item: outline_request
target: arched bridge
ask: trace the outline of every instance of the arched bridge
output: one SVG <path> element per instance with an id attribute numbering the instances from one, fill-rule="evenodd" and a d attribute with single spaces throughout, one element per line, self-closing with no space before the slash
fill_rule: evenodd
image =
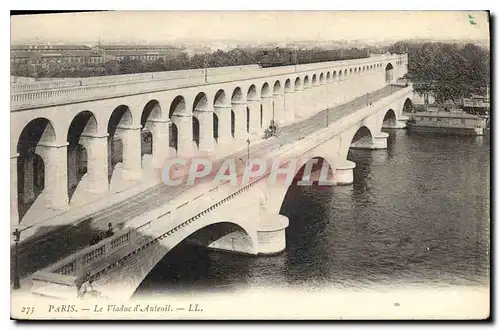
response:
<path id="1" fill-rule="evenodd" d="M 123 227 L 117 227 L 113 236 L 88 247 L 80 242 L 82 250 L 68 256 L 60 253 L 55 263 L 25 269 L 26 276 L 32 272 L 33 291 L 67 292 L 73 295 L 83 274 L 90 274 L 103 296 L 114 292 L 129 297 L 152 268 L 172 248 L 185 240 L 213 248 L 255 255 L 278 253 L 285 248 L 284 232 L 289 220 L 278 213 L 289 186 L 297 183 L 297 177 L 318 160 L 327 171 L 323 181 L 329 184 L 352 184 L 354 163 L 347 161 L 348 148 L 386 149 L 387 134 L 381 131 L 382 127 L 402 128 L 406 119 L 401 112 L 411 104 L 412 86 L 397 83 L 397 79 L 406 73 L 406 55 L 387 55 L 364 59 L 225 73 L 197 83 L 197 73 L 189 79 L 178 73 L 179 78 L 124 82 L 23 91 L 32 101 L 30 105 L 14 102 L 11 111 L 11 166 L 12 226 L 31 227 L 27 231 L 35 238 L 39 227 L 59 224 L 61 219 L 83 221 L 89 214 L 101 225 L 121 220 Z M 255 179 L 235 185 L 229 182 L 201 181 L 193 190 L 189 186 L 169 187 L 157 181 L 168 159 L 207 156 L 213 164 L 221 164 L 227 159 L 236 159 L 236 170 L 241 171 L 255 158 L 267 160 L 269 167 Z M 265 140 L 260 138 L 272 119 L 283 126 L 281 136 Z M 120 206 L 106 205 L 104 197 L 121 190 L 125 196 Z M 155 177 L 156 182 L 141 190 L 137 183 Z M 273 165 L 277 158 L 280 177 L 273 180 Z M 193 86 L 183 86 L 184 80 L 194 81 Z M 79 202 L 83 200 L 99 200 L 93 203 Z M 29 217 L 35 211 L 39 219 Z M 106 89 L 107 97 L 100 95 Z M 100 211 L 95 205 L 104 205 Z"/>

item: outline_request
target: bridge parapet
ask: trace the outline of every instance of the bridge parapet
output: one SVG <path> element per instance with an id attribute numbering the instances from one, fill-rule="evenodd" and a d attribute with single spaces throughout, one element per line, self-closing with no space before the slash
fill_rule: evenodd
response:
<path id="1" fill-rule="evenodd" d="M 92 78 L 88 80 L 82 79 L 75 81 L 58 81 L 47 83 L 27 84 L 24 88 L 22 84 L 11 87 L 11 111 L 85 101 L 147 93 L 165 90 L 191 87 L 209 84 L 222 83 L 241 80 L 262 78 L 266 77 L 300 73 L 317 70 L 328 69 L 334 70 L 345 66 L 377 63 L 386 61 L 403 59 L 404 55 L 383 55 L 381 56 L 350 60 L 324 62 L 269 68 L 247 68 L 240 70 L 229 69 L 229 67 L 208 69 L 205 78 L 205 70 L 201 69 L 164 72 L 134 75 L 122 75 L 110 78 Z"/>

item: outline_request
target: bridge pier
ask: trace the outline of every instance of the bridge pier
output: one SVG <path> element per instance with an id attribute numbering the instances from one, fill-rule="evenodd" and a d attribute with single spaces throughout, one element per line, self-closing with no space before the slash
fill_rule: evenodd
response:
<path id="1" fill-rule="evenodd" d="M 409 119 L 409 117 L 405 116 L 400 116 L 397 120 L 393 120 L 391 121 L 385 122 L 382 124 L 382 128 L 389 129 L 403 129 L 407 127 L 406 123 Z"/>
<path id="2" fill-rule="evenodd" d="M 209 152 L 213 151 L 214 144 L 213 143 L 213 109 L 196 109 L 194 114 L 199 122 L 199 150 L 202 152 Z"/>
<path id="3" fill-rule="evenodd" d="M 293 92 L 294 108 L 294 118 L 299 120 L 305 118 L 304 111 L 304 106 L 305 102 L 304 101 L 306 93 L 303 89 L 296 89 L 294 93 Z"/>
<path id="4" fill-rule="evenodd" d="M 285 91 L 284 98 L 284 123 L 286 124 L 293 123 L 295 120 L 295 111 L 294 92 L 290 91 Z"/>
<path id="5" fill-rule="evenodd" d="M 186 113 L 174 113 L 172 116 L 172 120 L 177 127 L 178 132 L 178 136 L 177 155 L 186 157 L 190 157 L 193 152 L 193 147 L 192 114 Z"/>
<path id="6" fill-rule="evenodd" d="M 151 124 L 152 144 L 152 153 L 153 159 L 152 164 L 153 168 L 161 168 L 169 156 L 169 147 L 168 149 L 170 138 L 169 126 L 171 122 L 169 119 L 164 120 L 160 119 L 156 119 L 154 120 L 150 120 Z"/>
<path id="7" fill-rule="evenodd" d="M 284 94 L 282 93 L 278 93 L 273 95 L 274 115 L 274 120 L 281 126 L 283 126 L 285 121 L 284 114 Z"/>
<path id="8" fill-rule="evenodd" d="M 87 151 L 87 171 L 86 180 L 87 180 L 85 189 L 96 194 L 107 192 L 109 188 L 108 181 L 108 134 L 102 136 L 88 135 L 82 135 L 80 138 L 80 143 Z"/>
<path id="9" fill-rule="evenodd" d="M 234 113 L 234 138 L 237 139 L 241 140 L 245 139 L 248 133 L 247 134 L 246 119 L 246 113 L 247 103 L 245 102 L 233 102 L 232 105 L 232 109 Z"/>
<path id="10" fill-rule="evenodd" d="M 287 217 L 279 214 L 271 214 L 268 213 L 261 215 L 258 223 L 257 234 L 257 253 L 260 255 L 273 255 L 284 251 L 286 247 L 286 240 L 285 231 L 289 224 L 289 221 Z"/>
<path id="11" fill-rule="evenodd" d="M 249 125 L 249 134 L 253 136 L 255 136 L 260 135 L 260 134 L 262 130 L 260 126 L 260 100 L 256 99 L 248 99 L 247 101 L 247 105 L 250 113 L 249 120 L 250 120 Z"/>
<path id="12" fill-rule="evenodd" d="M 303 92 L 302 95 L 302 102 L 301 113 L 303 117 L 303 118 L 307 118 L 311 116 L 314 102 L 313 88 L 310 86 L 304 86 Z"/>
<path id="13" fill-rule="evenodd" d="M 348 185 L 352 184 L 354 180 L 353 177 L 353 171 L 356 165 L 354 162 L 347 160 L 343 163 L 339 164 L 337 164 L 335 172 L 334 180 L 337 185 Z"/>
<path id="14" fill-rule="evenodd" d="M 224 104 L 222 105 L 215 105 L 214 108 L 215 113 L 218 119 L 218 144 L 227 144 L 232 141 L 231 128 L 231 104 Z"/>
<path id="15" fill-rule="evenodd" d="M 372 150 L 381 149 L 386 149 L 387 147 L 387 137 L 390 135 L 384 132 L 380 132 L 379 134 L 372 137 L 368 136 L 366 136 L 357 140 L 352 143 L 350 147 L 356 149 L 368 149 Z"/>
<path id="16" fill-rule="evenodd" d="M 262 129 L 263 130 L 264 130 L 268 127 L 269 127 L 271 119 L 273 119 L 273 101 L 272 96 L 261 96 L 261 102 L 263 110 Z"/>
<path id="17" fill-rule="evenodd" d="M 57 210 L 64 210 L 68 208 L 69 201 L 68 197 L 67 156 L 67 147 L 68 143 L 60 144 L 45 144 L 39 143 L 37 147 L 36 151 L 43 159 L 45 166 L 45 183 L 44 194 L 49 206 L 50 207 Z"/>
<path id="18" fill-rule="evenodd" d="M 140 179 L 142 175 L 141 143 L 141 127 L 139 126 L 134 127 L 132 126 L 124 127 L 126 126 L 120 126 L 117 128 L 117 132 L 122 140 L 123 144 L 123 179 L 134 181 Z"/>

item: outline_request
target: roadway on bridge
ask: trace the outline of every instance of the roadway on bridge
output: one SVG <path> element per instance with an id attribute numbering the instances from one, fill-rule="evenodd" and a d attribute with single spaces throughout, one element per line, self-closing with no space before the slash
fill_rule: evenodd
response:
<path id="1" fill-rule="evenodd" d="M 48 228 L 46 234 L 36 235 L 33 239 L 29 238 L 19 244 L 18 254 L 19 272 L 21 277 L 25 277 L 36 271 L 52 264 L 89 245 L 90 240 L 95 230 L 103 231 L 109 222 L 116 228 L 120 228 L 123 224 L 145 212 L 155 209 L 163 205 L 168 201 L 188 190 L 191 186 L 183 185 L 172 187 L 163 184 L 159 184 L 124 201 L 111 206 L 94 214 L 88 215 L 72 225 L 65 225 L 54 228 Z M 250 147 L 250 155 L 254 158 L 261 157 L 284 145 L 294 142 L 326 126 L 326 109 L 304 120 L 291 124 L 282 128 L 280 136 L 269 139 Z M 367 106 L 368 102 L 374 102 L 388 96 L 401 89 L 394 86 L 387 86 L 372 93 L 361 96 L 349 102 L 328 109 L 328 122 L 332 123 L 357 110 Z M 229 159 L 246 158 L 247 149 L 243 149 L 224 158 Z M 14 251 L 11 251 L 11 258 L 14 259 Z"/>

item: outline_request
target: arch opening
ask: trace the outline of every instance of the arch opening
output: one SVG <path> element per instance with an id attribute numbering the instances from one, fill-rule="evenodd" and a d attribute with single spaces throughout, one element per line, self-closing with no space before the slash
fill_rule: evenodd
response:
<path id="1" fill-rule="evenodd" d="M 152 287 L 157 287 L 151 283 L 161 282 L 163 287 L 167 288 L 170 287 L 177 288 L 185 284 L 191 284 L 195 281 L 199 286 L 199 290 L 206 291 L 206 286 L 210 285 L 209 280 L 199 278 L 199 274 L 206 273 L 207 269 L 213 264 L 217 263 L 218 258 L 225 255 L 230 256 L 229 254 L 220 255 L 213 251 L 232 251 L 236 253 L 253 254 L 255 249 L 253 239 L 244 228 L 228 220 L 210 224 L 197 230 L 174 245 L 171 249 L 156 262 L 139 284 L 134 293 L 135 297 L 143 294 L 148 296 Z M 235 269 L 231 271 L 223 271 L 219 275 L 230 274 L 226 280 L 229 284 L 233 279 Z M 224 278 L 218 278 L 218 283 L 224 282 Z M 249 270 L 243 269 L 242 274 Z M 166 268 L 169 272 L 164 272 Z"/>
<path id="2" fill-rule="evenodd" d="M 67 148 L 67 168 L 68 190 L 68 198 L 71 203 L 73 196 L 77 190 L 78 186 L 83 179 L 88 170 L 87 149 L 80 142 L 80 138 L 83 136 L 91 136 L 97 134 L 97 122 L 93 114 L 89 111 L 83 111 L 74 117 L 68 129 L 67 136 L 68 147 Z"/>
<path id="3" fill-rule="evenodd" d="M 216 142 L 218 142 L 219 138 L 219 121 L 218 117 L 216 113 L 213 113 L 213 137 Z"/>
<path id="4" fill-rule="evenodd" d="M 38 118 L 29 122 L 24 128 L 19 137 L 17 147 L 17 152 L 19 155 L 17 159 L 17 183 L 18 205 L 19 223 L 29 210 L 42 194 L 45 188 L 45 164 L 43 159 L 37 152 L 37 146 L 42 143 L 50 143 L 56 141 L 56 135 L 52 124 L 47 118 Z"/>
<path id="5" fill-rule="evenodd" d="M 216 92 L 214 99 L 214 106 L 221 106 L 227 104 L 227 100 L 226 95 L 224 90 L 220 89 Z"/>
<path id="6" fill-rule="evenodd" d="M 413 113 L 414 110 L 412 101 L 408 98 L 407 98 L 404 103 L 403 108 L 403 112 L 409 113 Z"/>
<path id="7" fill-rule="evenodd" d="M 199 149 L 200 135 L 200 127 L 199 120 L 194 116 L 192 116 L 192 131 L 193 141 L 197 149 L 198 147 Z"/>
<path id="8" fill-rule="evenodd" d="M 393 78 L 393 67 L 391 63 L 388 63 L 385 68 L 385 80 L 386 84 L 390 84 L 392 82 Z"/>
<path id="9" fill-rule="evenodd" d="M 295 90 L 301 89 L 300 88 L 301 86 L 301 82 L 299 77 L 298 76 L 295 80 L 294 85 Z"/>
<path id="10" fill-rule="evenodd" d="M 154 120 L 161 118 L 161 109 L 158 100 L 150 100 L 145 106 L 141 115 L 141 158 L 145 155 L 149 155 L 153 156 L 153 135 L 152 133 L 155 128 Z"/>
<path id="11" fill-rule="evenodd" d="M 350 148 L 364 148 L 367 146 L 371 146 L 372 144 L 373 137 L 371 131 L 365 126 L 361 126 L 356 132 L 353 137 L 351 141 Z"/>
<path id="12" fill-rule="evenodd" d="M 281 92 L 281 85 L 280 81 L 276 81 L 273 88 L 273 94 L 280 94 Z"/>
<path id="13" fill-rule="evenodd" d="M 132 125 L 132 115 L 128 107 L 124 105 L 119 105 L 113 112 L 109 120 L 108 125 L 108 180 L 110 183 L 115 169 L 118 164 L 123 162 L 123 147 L 124 149 L 123 140 L 121 134 L 121 127 L 126 127 Z"/>
<path id="14" fill-rule="evenodd" d="M 262 87 L 261 90 L 261 97 L 267 97 L 271 96 L 271 90 L 268 83 L 266 82 L 265 82 Z"/>
<path id="15" fill-rule="evenodd" d="M 310 86 L 310 81 L 308 76 L 305 76 L 304 81 L 304 88 L 309 88 Z"/>
<path id="16" fill-rule="evenodd" d="M 395 126 L 396 124 L 396 116 L 395 112 L 391 109 L 389 109 L 386 113 L 383 119 L 383 123 L 382 126 Z"/>
<path id="17" fill-rule="evenodd" d="M 234 139 L 235 136 L 235 114 L 233 110 L 231 110 L 231 134 Z"/>
<path id="18" fill-rule="evenodd" d="M 250 110 L 247 106 L 246 108 L 246 132 L 249 133 L 250 131 Z"/>
<path id="19" fill-rule="evenodd" d="M 175 97 L 170 106 L 169 113 L 169 117 L 170 121 L 169 126 L 169 147 L 173 149 L 177 154 L 178 150 L 178 143 L 179 131 L 177 125 L 172 118 L 176 115 L 183 114 L 187 112 L 185 101 L 184 97 L 180 96 Z"/>

